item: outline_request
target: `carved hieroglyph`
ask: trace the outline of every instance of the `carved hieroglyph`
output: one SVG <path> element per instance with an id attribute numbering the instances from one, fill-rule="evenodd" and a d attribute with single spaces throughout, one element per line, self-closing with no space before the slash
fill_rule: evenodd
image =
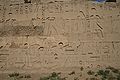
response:
<path id="1" fill-rule="evenodd" d="M 61 70 L 65 68 L 79 67 L 83 66 L 84 67 L 88 67 L 93 68 L 107 66 L 111 65 L 116 67 L 120 67 L 120 7 L 119 3 L 92 3 L 91 1 L 81 0 L 34 0 L 26 2 L 21 0 L 0 0 L 0 71 L 10 71 L 17 70 L 21 71 L 28 70 L 34 71 L 40 69 L 38 70 L 44 71 Z"/>

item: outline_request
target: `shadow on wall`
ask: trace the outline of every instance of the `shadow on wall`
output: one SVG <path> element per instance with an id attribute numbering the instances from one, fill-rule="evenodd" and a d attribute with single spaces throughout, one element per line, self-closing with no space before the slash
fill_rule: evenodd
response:
<path id="1" fill-rule="evenodd" d="M 31 0 L 24 0 L 24 3 L 31 3 Z"/>

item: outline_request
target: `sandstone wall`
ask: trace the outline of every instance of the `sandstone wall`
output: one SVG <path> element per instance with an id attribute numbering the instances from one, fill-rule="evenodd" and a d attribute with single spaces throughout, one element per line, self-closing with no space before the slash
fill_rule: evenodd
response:
<path id="1" fill-rule="evenodd" d="M 24 3 L 24 1 L 14 0 L 1 0 L 0 5 L 0 72 L 19 71 L 28 71 L 35 72 L 39 70 L 39 72 L 61 71 L 65 72 L 74 69 L 78 70 L 80 67 L 89 68 L 96 68 L 100 67 L 109 66 L 120 67 L 120 3 L 94 3 L 90 1 L 82 0 L 55 0 L 57 1 L 51 0 L 35 0 L 28 3 Z"/>

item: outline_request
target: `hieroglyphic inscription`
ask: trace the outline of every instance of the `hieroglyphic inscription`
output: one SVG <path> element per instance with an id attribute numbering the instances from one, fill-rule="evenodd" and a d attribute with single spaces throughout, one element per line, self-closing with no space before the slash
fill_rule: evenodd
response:
<path id="1" fill-rule="evenodd" d="M 119 3 L 93 3 L 89 1 L 83 0 L 82 1 L 78 0 L 63 0 L 65 1 L 59 0 L 52 0 L 48 1 L 40 0 L 22 1 L 14 0 L 10 1 L 6 0 L 3 1 L 1 0 L 0 5 L 0 70 L 7 70 L 18 69 L 22 70 L 31 69 L 31 70 L 38 69 L 49 70 L 63 68 L 68 67 L 78 67 L 82 66 L 87 67 L 91 67 L 104 66 L 109 65 L 120 66 L 120 56 L 119 51 L 120 45 L 120 26 L 119 28 L 120 22 L 120 7 Z"/>

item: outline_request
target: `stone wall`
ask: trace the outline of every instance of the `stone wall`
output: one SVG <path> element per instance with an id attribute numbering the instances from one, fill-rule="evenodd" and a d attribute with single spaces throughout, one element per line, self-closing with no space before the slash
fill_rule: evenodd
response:
<path id="1" fill-rule="evenodd" d="M 72 69 L 76 69 L 76 72 L 80 67 L 89 68 L 99 68 L 103 67 L 108 66 L 120 67 L 120 51 L 119 53 L 120 47 L 120 7 L 119 3 L 94 3 L 90 1 L 82 0 L 55 0 L 57 1 L 51 0 L 33 0 L 29 3 L 25 3 L 21 0 L 21 2 L 17 0 L 1 0 L 0 5 L 0 72 L 19 71 L 28 71 L 35 72 L 39 70 L 39 72 L 45 72 L 60 71 L 64 72 L 69 71 Z"/>

